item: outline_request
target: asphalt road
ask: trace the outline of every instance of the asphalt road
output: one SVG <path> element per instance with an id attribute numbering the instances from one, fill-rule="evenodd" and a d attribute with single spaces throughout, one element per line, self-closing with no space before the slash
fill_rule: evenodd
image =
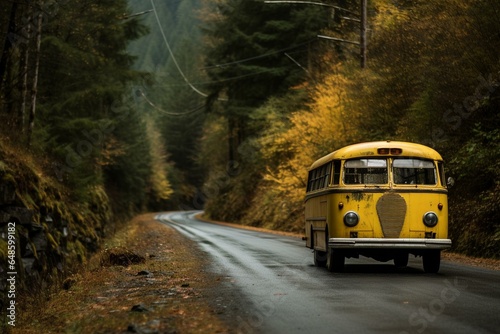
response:
<path id="1" fill-rule="evenodd" d="M 301 239 L 207 223 L 194 218 L 196 212 L 176 212 L 157 215 L 158 220 L 171 226 L 181 233 L 199 244 L 200 256 L 211 256 L 213 265 L 210 270 L 225 278 L 223 287 L 232 291 L 229 298 L 226 292 L 217 302 L 223 307 L 238 311 L 232 315 L 237 319 L 235 332 L 248 333 L 459 333 L 500 333 L 500 272 L 443 261 L 438 274 L 427 274 L 423 272 L 421 258 L 410 257 L 408 268 L 396 269 L 391 262 L 383 263 L 366 258 L 347 259 L 344 273 L 330 273 L 324 268 L 314 267 L 312 253 Z"/>

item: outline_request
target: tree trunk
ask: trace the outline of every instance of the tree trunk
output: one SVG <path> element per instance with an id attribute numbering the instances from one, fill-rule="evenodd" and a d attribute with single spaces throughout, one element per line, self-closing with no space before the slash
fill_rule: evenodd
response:
<path id="1" fill-rule="evenodd" d="M 36 106 L 37 90 L 39 69 L 40 57 L 41 41 L 42 29 L 43 15 L 42 11 L 39 11 L 37 17 L 36 45 L 34 58 L 35 58 L 34 74 L 33 78 L 31 94 L 31 104 L 29 118 L 28 136 L 27 138 L 28 146 L 31 145 L 34 126 L 36 110 Z M 40 6 L 41 8 L 42 3 L 41 1 Z"/>
<path id="2" fill-rule="evenodd" d="M 6 73 L 8 60 L 10 49 L 12 48 L 13 44 L 10 37 L 14 34 L 16 29 L 15 20 L 18 5 L 17 2 L 13 2 L 10 13 L 7 34 L 5 37 L 4 45 L 2 53 L 0 56 L 0 89 L 1 91 Z"/>
<path id="3" fill-rule="evenodd" d="M 32 32 L 33 13 L 33 7 L 29 5 L 28 14 L 28 20 L 29 24 L 24 28 L 27 41 L 29 42 L 24 45 L 25 50 L 24 51 L 22 71 L 21 104 L 19 115 L 17 119 L 15 119 L 15 124 L 20 130 L 23 134 L 25 131 L 25 125 L 26 109 L 28 94 L 28 77 L 29 69 L 30 47 L 30 43 Z"/>

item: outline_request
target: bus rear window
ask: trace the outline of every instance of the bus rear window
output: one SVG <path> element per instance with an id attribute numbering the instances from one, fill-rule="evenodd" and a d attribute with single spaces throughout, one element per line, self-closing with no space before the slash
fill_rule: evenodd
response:
<path id="1" fill-rule="evenodd" d="M 387 165 L 386 159 L 353 159 L 345 162 L 344 167 L 344 184 L 387 184 L 388 180 Z"/>
<path id="2" fill-rule="evenodd" d="M 417 159 L 394 159 L 393 164 L 392 163 L 393 168 L 394 184 L 405 184 L 428 185 L 435 185 L 437 182 L 436 170 L 433 161 Z"/>

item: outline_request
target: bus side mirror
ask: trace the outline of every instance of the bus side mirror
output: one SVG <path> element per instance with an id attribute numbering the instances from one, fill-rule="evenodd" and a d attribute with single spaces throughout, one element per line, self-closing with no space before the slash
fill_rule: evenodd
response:
<path id="1" fill-rule="evenodd" d="M 455 182 L 454 178 L 452 177 L 448 177 L 447 181 L 447 185 L 449 189 L 450 188 L 454 186 Z"/>

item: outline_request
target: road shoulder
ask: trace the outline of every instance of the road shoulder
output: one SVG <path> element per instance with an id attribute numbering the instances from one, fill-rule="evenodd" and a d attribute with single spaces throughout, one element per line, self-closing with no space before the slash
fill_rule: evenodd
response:
<path id="1" fill-rule="evenodd" d="M 224 316 L 225 312 L 232 313 L 218 304 L 214 294 L 215 288 L 223 279 L 208 271 L 209 262 L 192 242 L 169 227 L 156 221 L 153 213 L 136 217 L 127 226 L 107 243 L 107 249 L 91 258 L 85 270 L 64 282 L 66 288 L 52 295 L 49 301 L 25 300 L 25 306 L 14 333 L 62 333 L 66 332 L 93 333 L 228 333 L 238 324 L 228 322 L 233 321 L 231 316 Z M 109 258 L 109 254 L 120 249 L 125 249 L 131 253 L 144 258 L 144 262 L 124 266 L 118 265 L 110 266 L 105 263 Z"/>

